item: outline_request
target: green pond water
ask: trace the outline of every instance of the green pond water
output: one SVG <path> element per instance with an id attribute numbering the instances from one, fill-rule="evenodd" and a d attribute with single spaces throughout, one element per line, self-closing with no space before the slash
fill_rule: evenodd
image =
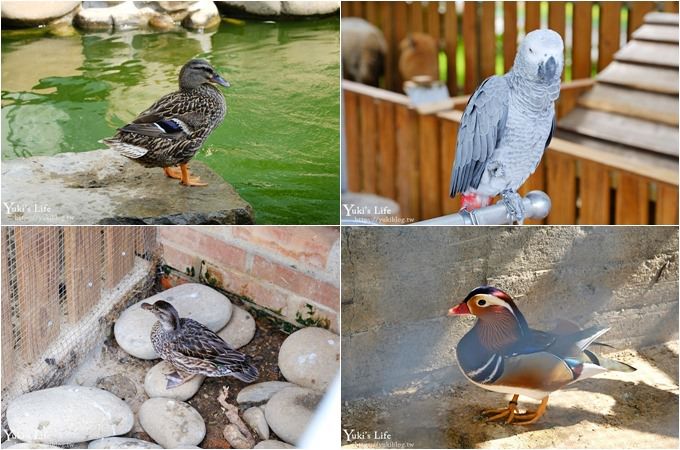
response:
<path id="1" fill-rule="evenodd" d="M 223 21 L 217 31 L 212 33 L 134 31 L 110 33 L 83 33 L 65 37 L 53 36 L 43 30 L 2 30 L 2 159 L 8 159 L 106 148 L 98 140 L 112 134 L 161 96 L 176 89 L 179 69 L 189 58 L 200 57 L 208 59 L 233 86 L 224 90 L 229 110 L 224 122 L 209 138 L 195 158 L 206 163 L 231 184 L 254 208 L 257 224 L 334 224 L 338 222 L 339 196 L 339 19 L 334 18 L 283 22 Z M 150 179 L 163 176 L 161 169 L 150 169 Z"/>

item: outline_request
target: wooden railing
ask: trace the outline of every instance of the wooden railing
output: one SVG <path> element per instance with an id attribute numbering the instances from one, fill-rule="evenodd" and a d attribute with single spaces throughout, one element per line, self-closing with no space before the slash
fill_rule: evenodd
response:
<path id="1" fill-rule="evenodd" d="M 457 132 L 467 97 L 453 98 L 453 110 L 429 113 L 422 113 L 411 107 L 406 96 L 389 91 L 343 80 L 344 139 L 348 187 L 350 191 L 373 193 L 393 199 L 400 205 L 402 217 L 422 220 L 456 212 L 460 207 L 460 199 L 448 196 L 449 179 L 454 158 Z M 555 137 L 537 169 L 519 191 L 523 194 L 532 190 L 543 190 L 552 199 L 552 211 L 543 224 L 676 224 L 678 220 L 678 167 L 660 168 L 637 163 Z M 577 80 L 563 85 L 557 110 L 559 117 L 572 108 L 579 94 L 592 85 L 592 80 Z"/>
<path id="2" fill-rule="evenodd" d="M 678 12 L 678 2 L 631 1 L 573 2 L 558 1 L 542 2 L 535 1 L 519 2 L 486 2 L 465 1 L 461 15 L 454 2 L 404 2 L 342 1 L 342 17 L 362 17 L 382 29 L 387 42 L 386 69 L 382 87 L 401 93 L 402 82 L 398 69 L 398 44 L 411 32 L 426 32 L 437 39 L 447 61 L 447 84 L 451 95 L 473 92 L 480 81 L 496 72 L 496 55 L 502 55 L 504 72 L 512 66 L 520 31 L 528 32 L 546 25 L 560 33 L 565 40 L 565 80 L 589 78 L 593 71 L 598 72 L 611 62 L 614 54 L 642 22 L 645 14 L 659 7 L 666 11 Z M 503 21 L 502 45 L 497 45 L 495 25 L 496 14 L 502 14 Z M 464 64 L 457 64 L 456 51 L 464 51 Z M 597 43 L 592 38 L 592 31 L 597 29 Z M 597 55 L 596 61 L 591 60 L 592 49 Z M 622 23 L 626 30 L 622 34 Z M 460 76 L 462 84 L 457 82 Z"/>

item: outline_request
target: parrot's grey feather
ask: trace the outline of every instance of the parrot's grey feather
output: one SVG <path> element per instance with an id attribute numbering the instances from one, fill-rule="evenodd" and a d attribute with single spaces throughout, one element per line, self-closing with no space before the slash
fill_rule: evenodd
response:
<path id="1" fill-rule="evenodd" d="M 510 89 L 504 77 L 493 76 L 486 79 L 473 94 L 470 98 L 464 112 L 459 129 L 455 160 L 450 185 L 450 193 L 452 197 L 458 193 L 467 191 L 470 187 L 477 188 L 484 170 L 505 128 L 508 112 L 508 101 Z"/>

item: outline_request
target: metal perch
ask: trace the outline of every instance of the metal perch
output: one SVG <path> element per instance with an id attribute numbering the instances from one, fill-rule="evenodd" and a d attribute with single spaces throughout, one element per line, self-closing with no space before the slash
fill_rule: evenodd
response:
<path id="1" fill-rule="evenodd" d="M 512 219 L 508 210 L 504 202 L 501 201 L 493 205 L 472 211 L 462 210 L 458 213 L 417 222 L 411 225 L 500 225 L 512 224 Z M 549 214 L 551 207 L 551 201 L 547 194 L 541 191 L 530 191 L 522 200 L 523 205 L 526 213 L 525 219 L 543 219 Z"/>

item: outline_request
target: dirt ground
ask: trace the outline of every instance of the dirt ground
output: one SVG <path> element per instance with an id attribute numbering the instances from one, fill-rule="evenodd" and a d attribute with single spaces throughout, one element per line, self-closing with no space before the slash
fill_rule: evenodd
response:
<path id="1" fill-rule="evenodd" d="M 95 386 L 108 390 L 126 401 L 131 406 L 136 418 L 139 407 L 148 398 L 144 391 L 144 378 L 148 370 L 161 360 L 146 361 L 131 356 L 122 350 L 111 335 L 97 351 L 76 372 L 69 382 L 89 386 Z M 236 405 L 236 397 L 246 383 L 230 377 L 206 379 L 194 397 L 188 401 L 202 416 L 206 424 L 206 438 L 198 445 L 203 448 L 231 448 L 223 436 L 222 432 L 227 420 L 217 400 L 223 386 L 229 386 L 228 402 Z M 252 357 L 260 371 L 258 382 L 281 380 L 285 381 L 278 368 L 278 352 L 283 341 L 288 335 L 280 330 L 277 325 L 266 318 L 259 318 L 254 316 L 257 324 L 255 336 L 249 344 L 239 349 Z M 124 436 L 153 441 L 144 431 L 137 421 L 131 432 Z M 269 439 L 278 439 L 272 431 Z"/>
<path id="2" fill-rule="evenodd" d="M 678 341 L 668 343 L 636 351 L 630 350 L 608 355 L 639 369 L 632 373 L 609 372 L 575 384 L 570 388 L 551 394 L 546 414 L 535 424 L 527 426 L 486 423 L 479 413 L 483 409 L 505 406 L 510 397 L 484 390 L 470 384 L 452 386 L 404 389 L 387 396 L 343 402 L 342 415 L 342 446 L 357 448 L 544 448 L 548 447 L 571 448 L 678 448 Z M 535 409 L 538 402 L 520 396 L 519 408 Z M 353 429 L 360 438 L 348 443 L 346 433 Z"/>

